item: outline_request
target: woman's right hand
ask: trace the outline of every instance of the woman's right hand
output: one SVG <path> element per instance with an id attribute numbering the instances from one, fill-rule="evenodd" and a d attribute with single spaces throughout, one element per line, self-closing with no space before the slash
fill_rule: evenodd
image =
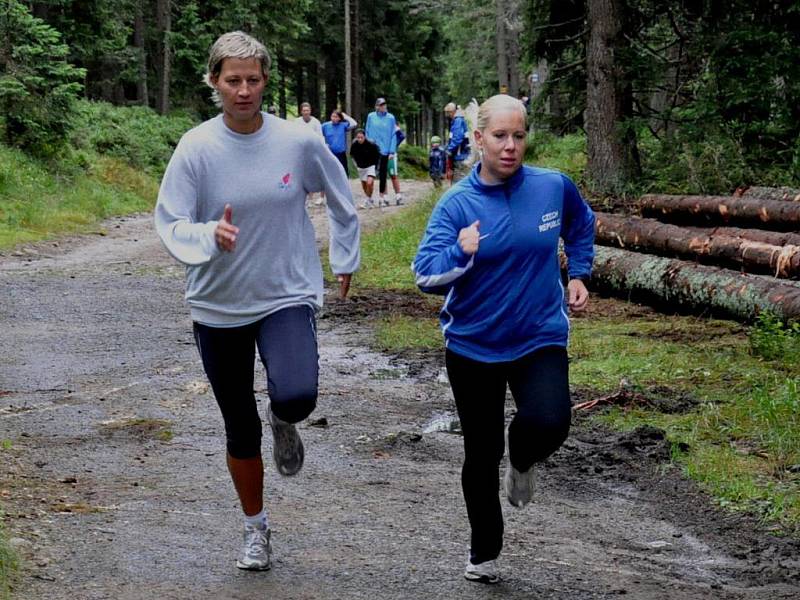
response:
<path id="1" fill-rule="evenodd" d="M 215 230 L 215 239 L 218 246 L 224 251 L 231 252 L 235 250 L 237 236 L 240 229 L 232 224 L 232 208 L 230 204 L 226 204 L 224 210 L 223 217 L 219 220 Z"/>
<path id="2" fill-rule="evenodd" d="M 480 235 L 479 228 L 480 222 L 477 220 L 469 226 L 460 230 L 458 238 L 458 242 L 462 250 L 465 254 L 472 255 L 476 254 L 478 250 L 480 239 Z"/>

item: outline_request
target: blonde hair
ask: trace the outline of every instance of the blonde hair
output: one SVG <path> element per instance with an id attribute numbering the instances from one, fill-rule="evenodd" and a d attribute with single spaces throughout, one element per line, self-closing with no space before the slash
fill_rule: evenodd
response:
<path id="1" fill-rule="evenodd" d="M 216 40 L 210 49 L 206 72 L 203 77 L 203 82 L 213 89 L 212 98 L 216 106 L 221 106 L 219 95 L 212 82 L 212 78 L 217 78 L 221 71 L 223 61 L 227 58 L 249 59 L 254 58 L 260 62 L 263 76 L 268 77 L 271 64 L 271 58 L 265 46 L 255 38 L 241 31 L 235 31 L 223 34 Z"/>
<path id="2" fill-rule="evenodd" d="M 511 96 L 504 94 L 497 94 L 484 101 L 480 106 L 478 110 L 476 129 L 482 131 L 487 127 L 492 116 L 498 112 L 505 111 L 518 111 L 522 117 L 524 123 L 527 117 L 527 112 L 523 103 L 519 100 Z"/>

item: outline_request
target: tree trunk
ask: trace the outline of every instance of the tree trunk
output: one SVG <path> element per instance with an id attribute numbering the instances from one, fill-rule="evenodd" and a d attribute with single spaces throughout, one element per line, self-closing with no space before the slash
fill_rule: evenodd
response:
<path id="1" fill-rule="evenodd" d="M 345 111 L 349 113 L 351 111 L 352 101 L 352 38 L 351 15 L 351 5 L 350 0 L 344 0 L 344 42 L 345 64 Z"/>
<path id="2" fill-rule="evenodd" d="M 306 77 L 306 91 L 308 102 L 314 107 L 321 108 L 320 94 L 319 77 L 318 62 L 316 61 L 306 63 L 305 75 Z"/>
<path id="3" fill-rule="evenodd" d="M 349 114 L 358 120 L 361 127 L 365 125 L 365 116 L 363 96 L 364 92 L 363 89 L 361 73 L 361 64 L 362 56 L 360 36 L 360 0 L 350 0 L 353 8 L 352 25 L 352 91 L 351 105 L 348 106 Z"/>
<path id="4" fill-rule="evenodd" d="M 508 93 L 509 88 L 508 67 L 508 58 L 506 44 L 506 28 L 505 24 L 506 0 L 495 0 L 496 24 L 496 55 L 498 82 L 500 93 Z"/>
<path id="5" fill-rule="evenodd" d="M 325 100 L 326 110 L 325 114 L 329 114 L 337 108 L 338 100 L 338 85 L 335 61 L 330 53 L 326 53 L 325 60 Z"/>
<path id="6" fill-rule="evenodd" d="M 747 240 L 769 244 L 775 246 L 785 246 L 789 245 L 800 246 L 800 234 L 793 232 L 780 232 L 758 229 L 754 229 L 730 227 L 699 228 L 695 227 L 685 227 L 684 229 L 688 231 L 703 231 L 707 232 L 711 235 L 716 235 L 740 238 Z"/>
<path id="7" fill-rule="evenodd" d="M 780 187 L 774 188 L 759 186 L 753 186 L 745 190 L 742 196 L 748 198 L 757 198 L 761 200 L 779 200 L 796 202 L 800 202 L 800 188 Z"/>
<path id="8" fill-rule="evenodd" d="M 306 97 L 304 71 L 302 62 L 296 61 L 294 68 L 294 78 L 295 90 L 296 108 L 298 115 L 301 112 L 300 105 L 304 102 L 308 101 Z M 319 108 L 321 107 L 312 105 L 312 115 L 321 109 Z"/>
<path id="9" fill-rule="evenodd" d="M 286 87 L 287 83 L 286 78 L 286 71 L 288 67 L 285 56 L 285 51 L 283 46 L 280 46 L 277 52 L 277 60 L 279 76 L 278 97 L 279 107 L 279 114 L 281 118 L 286 119 L 287 115 L 287 106 Z"/>
<path id="10" fill-rule="evenodd" d="M 684 309 L 691 312 L 750 321 L 763 311 L 770 311 L 783 319 L 800 319 L 800 287 L 768 277 L 744 274 L 726 269 L 606 247 L 596 247 L 592 284 L 593 289 L 606 290 L 629 299 L 645 301 L 668 307 L 672 310 Z"/>
<path id="11" fill-rule="evenodd" d="M 145 46 L 145 31 L 144 12 L 142 4 L 144 0 L 137 0 L 135 7 L 133 39 L 133 45 L 136 50 L 137 60 L 137 102 L 144 106 L 149 106 L 147 72 L 147 56 Z"/>
<path id="12" fill-rule="evenodd" d="M 520 0 L 495 0 L 496 32 L 496 50 L 499 91 L 517 97 L 520 83 L 519 68 L 520 47 L 519 40 L 523 28 L 523 24 L 520 14 Z"/>
<path id="13" fill-rule="evenodd" d="M 163 115 L 169 111 L 170 103 L 171 54 L 169 38 L 171 30 L 171 0 L 156 0 L 156 27 L 159 43 L 159 51 L 157 72 L 158 76 L 158 85 L 156 99 L 156 110 Z"/>
<path id="14" fill-rule="evenodd" d="M 643 251 L 649 253 L 695 259 L 705 263 L 712 263 L 741 268 L 749 272 L 769 273 L 779 277 L 797 278 L 800 273 L 800 246 L 779 246 L 722 234 L 712 229 L 684 228 L 662 223 L 654 219 L 645 219 L 600 213 L 596 213 L 596 239 L 599 244 Z"/>
<path id="15" fill-rule="evenodd" d="M 588 161 L 587 168 L 591 186 L 597 192 L 604 194 L 620 194 L 638 171 L 635 134 L 624 125 L 632 106 L 631 89 L 624 69 L 618 60 L 625 45 L 625 0 L 587 0 L 589 27 L 589 37 L 587 47 L 587 104 L 585 116 Z"/>
<path id="16" fill-rule="evenodd" d="M 520 13 L 520 0 L 505 0 L 507 12 L 505 19 L 506 31 L 506 46 L 508 70 L 508 94 L 516 98 L 519 96 L 520 86 L 520 74 L 519 70 L 520 48 L 519 40 L 523 30 L 523 23 Z"/>
<path id="17" fill-rule="evenodd" d="M 675 222 L 687 222 L 694 225 L 699 221 L 746 224 L 751 227 L 783 231 L 800 230 L 800 203 L 796 203 L 777 200 L 757 200 L 741 197 L 717 196 L 691 196 L 643 195 L 638 202 L 644 216 L 655 216 Z"/>

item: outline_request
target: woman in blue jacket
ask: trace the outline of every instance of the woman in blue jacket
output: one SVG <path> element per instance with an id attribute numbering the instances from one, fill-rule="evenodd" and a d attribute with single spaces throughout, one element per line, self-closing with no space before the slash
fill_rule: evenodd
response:
<path id="1" fill-rule="evenodd" d="M 554 453 L 567 438 L 571 415 L 566 348 L 569 334 L 568 310 L 582 311 L 589 297 L 584 281 L 591 275 L 595 217 L 571 180 L 557 171 L 522 166 L 527 132 L 525 108 L 519 100 L 499 94 L 482 103 L 474 136 L 482 158 L 467 176 L 447 191 L 435 207 L 412 267 L 419 287 L 426 292 L 446 295 L 440 317 L 446 344 L 446 366 L 464 436 L 465 455 L 462 473 L 462 484 L 471 530 L 471 544 L 465 572 L 466 579 L 488 583 L 499 582 L 496 560 L 502 548 L 503 520 L 498 492 L 499 466 L 505 450 L 504 407 L 507 384 L 518 409 L 508 428 L 509 463 L 504 476 L 505 494 L 512 505 L 521 508 L 531 500 L 533 489 L 533 465 Z M 562 283 L 558 249 L 561 237 L 568 260 L 568 284 Z"/>
<path id="2" fill-rule="evenodd" d="M 322 133 L 327 146 L 336 157 L 342 165 L 349 178 L 349 171 L 347 157 L 347 144 L 346 135 L 348 130 L 357 126 L 357 121 L 339 109 L 334 109 L 330 116 L 330 120 L 322 124 Z"/>

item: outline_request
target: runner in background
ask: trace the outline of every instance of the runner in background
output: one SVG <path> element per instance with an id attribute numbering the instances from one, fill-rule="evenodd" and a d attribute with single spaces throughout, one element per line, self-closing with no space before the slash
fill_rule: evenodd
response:
<path id="1" fill-rule="evenodd" d="M 355 137 L 350 149 L 350 154 L 356 165 L 362 187 L 366 197 L 364 201 L 360 204 L 361 208 L 373 208 L 375 205 L 373 199 L 374 182 L 376 173 L 376 166 L 380 158 L 380 152 L 377 145 L 367 139 L 363 129 L 357 129 L 355 133 Z"/>
<path id="2" fill-rule="evenodd" d="M 357 121 L 342 111 L 337 109 L 331 112 L 330 119 L 322 125 L 322 133 L 327 146 L 342 165 L 349 179 L 349 171 L 347 157 L 347 131 L 351 128 L 357 127 Z"/>
<path id="3" fill-rule="evenodd" d="M 386 99 L 380 96 L 375 103 L 375 110 L 368 115 L 365 127 L 366 137 L 379 147 L 380 157 L 377 167 L 379 182 L 379 206 L 388 206 L 389 203 L 385 196 L 389 161 L 391 156 L 396 150 L 396 131 L 397 124 L 394 115 L 388 112 Z"/>

